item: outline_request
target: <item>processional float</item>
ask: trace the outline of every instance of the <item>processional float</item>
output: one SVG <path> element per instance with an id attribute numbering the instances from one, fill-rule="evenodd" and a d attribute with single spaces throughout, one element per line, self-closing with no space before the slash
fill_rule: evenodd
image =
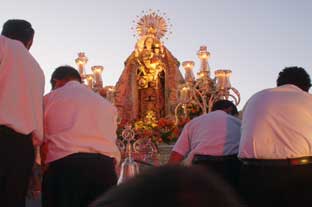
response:
<path id="1" fill-rule="evenodd" d="M 99 65 L 91 67 L 92 74 L 86 74 L 85 66 L 88 60 L 84 53 L 79 53 L 76 61 L 80 74 L 86 85 L 106 98 L 114 104 L 118 108 L 119 121 L 125 123 L 125 127 L 121 132 L 117 144 L 123 156 L 121 175 L 119 182 L 123 182 L 126 179 L 138 173 L 139 169 L 137 162 L 150 164 L 154 164 L 155 156 L 158 152 L 158 148 L 151 136 L 156 136 L 155 133 L 145 134 L 140 132 L 147 127 L 153 131 L 157 131 L 157 136 L 165 135 L 172 131 L 183 120 L 190 119 L 195 114 L 196 116 L 207 113 L 211 110 L 212 104 L 216 101 L 222 99 L 232 100 L 237 106 L 240 101 L 240 95 L 237 89 L 231 86 L 230 80 L 231 70 L 225 69 L 220 69 L 215 71 L 215 77 L 211 78 L 211 69 L 208 62 L 210 55 L 206 46 L 201 46 L 197 55 L 201 63 L 199 71 L 196 78 L 193 72 L 195 62 L 190 60 L 182 62 L 185 73 L 184 79 L 179 69 L 180 63 L 164 45 L 163 39 L 167 39 L 171 32 L 171 26 L 169 18 L 165 14 L 158 11 L 149 10 L 147 11 L 142 11 L 142 16 L 137 16 L 137 19 L 132 22 L 135 24 L 131 29 L 135 32 L 137 39 L 134 50 L 125 62 L 125 67 L 116 85 L 117 86 L 103 86 L 102 75 L 104 67 Z M 161 128 L 160 122 L 165 123 L 172 123 L 167 120 L 173 120 L 172 124 Z M 144 155 L 138 159 L 137 155 Z M 142 128 L 137 127 L 139 122 Z"/>

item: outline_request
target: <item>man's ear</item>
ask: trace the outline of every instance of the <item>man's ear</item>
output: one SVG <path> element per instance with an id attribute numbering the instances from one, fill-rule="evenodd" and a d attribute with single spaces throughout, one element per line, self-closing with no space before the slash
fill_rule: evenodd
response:
<path id="1" fill-rule="evenodd" d="M 33 42 L 33 38 L 30 38 L 32 39 L 28 41 L 25 46 L 28 50 L 31 48 Z"/>

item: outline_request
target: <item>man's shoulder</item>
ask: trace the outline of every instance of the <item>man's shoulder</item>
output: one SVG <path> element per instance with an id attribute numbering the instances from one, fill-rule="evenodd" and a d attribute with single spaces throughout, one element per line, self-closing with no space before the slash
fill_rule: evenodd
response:
<path id="1" fill-rule="evenodd" d="M 39 64 L 31 54 L 27 48 L 23 45 L 23 43 L 17 40 L 11 39 L 0 35 L 0 48 L 2 53 L 7 55 L 4 56 L 9 60 L 11 60 L 14 58 L 19 58 L 20 61 L 16 63 L 19 64 L 23 64 L 24 66 L 31 65 L 33 69 L 34 68 L 41 68 Z M 22 59 L 22 63 L 21 61 Z"/>
<path id="2" fill-rule="evenodd" d="M 224 118 L 228 117 L 228 115 L 225 111 L 221 110 L 218 110 L 210 112 L 203 117 L 204 119 L 205 117 L 208 118 L 213 119 Z"/>
<path id="3" fill-rule="evenodd" d="M 239 124 L 240 125 L 241 124 L 241 120 L 238 118 L 232 115 L 229 114 L 227 115 L 229 120 L 231 120 L 232 123 Z"/>
<path id="4" fill-rule="evenodd" d="M 283 93 L 284 94 L 288 92 L 290 93 L 297 92 L 297 93 L 301 93 L 305 94 L 307 92 L 305 92 L 298 87 L 294 85 L 290 84 L 285 84 L 287 85 L 284 85 L 276 87 L 264 89 L 257 92 L 253 95 L 252 95 L 250 99 L 261 96 L 266 95 L 270 95 L 270 94 L 274 95 L 279 93 Z"/>
<path id="5" fill-rule="evenodd" d="M 248 106 L 253 105 L 251 104 L 262 102 L 260 103 L 267 102 L 268 99 L 272 99 L 276 94 L 275 90 L 277 89 L 275 88 L 268 88 L 257 92 L 250 97 L 245 104 L 243 108 L 243 111 L 245 111 L 247 107 Z M 275 95 L 273 95 L 274 93 Z"/>
<path id="6" fill-rule="evenodd" d="M 97 107 L 101 108 L 107 112 L 112 112 L 110 113 L 116 114 L 117 112 L 117 108 L 109 101 L 105 98 L 103 97 L 98 93 L 97 93 L 86 87 L 85 90 L 87 90 L 86 92 L 90 98 L 90 101 L 93 101 L 95 105 L 96 102 L 96 107 Z"/>
<path id="7" fill-rule="evenodd" d="M 218 110 L 208 113 L 212 118 L 212 120 L 216 120 L 218 119 L 225 120 L 223 119 L 230 120 L 232 122 L 239 124 L 241 123 L 241 120 L 238 118 L 221 110 Z"/>
<path id="8" fill-rule="evenodd" d="M 93 91 L 85 85 L 76 81 L 71 81 L 64 85 L 64 86 L 53 91 L 46 95 L 46 99 L 51 99 L 51 97 L 58 97 L 58 96 L 62 97 L 66 96 L 68 98 L 75 97 L 78 99 L 74 99 L 87 103 L 85 104 L 90 104 L 90 103 L 104 107 L 108 108 L 107 109 L 111 108 L 113 111 L 115 108 L 115 106 L 107 100 L 97 93 Z"/>
<path id="9" fill-rule="evenodd" d="M 310 99 L 312 102 L 312 95 L 291 84 L 281 86 L 272 88 L 265 89 L 258 92 L 251 96 L 247 102 L 244 108 L 252 103 L 265 104 L 265 103 L 270 104 L 278 102 L 280 102 L 280 99 L 283 98 L 283 100 L 296 101 L 296 99 L 300 98 L 300 100 L 303 99 Z"/>
<path id="10" fill-rule="evenodd" d="M 27 52 L 27 50 L 23 44 L 23 43 L 17 40 L 11 39 L 6 37 L 2 35 L 0 35 L 0 43 L 2 47 L 12 48 L 17 49 L 26 50 Z"/>
<path id="11" fill-rule="evenodd" d="M 263 89 L 257 92 L 250 97 L 250 99 L 252 99 L 256 97 L 262 96 L 268 94 L 269 94 L 276 90 L 276 88 L 265 88 L 267 89 Z"/>
<path id="12" fill-rule="evenodd" d="M 10 69 L 10 73 L 15 73 L 18 71 L 18 75 L 26 78 L 28 82 L 27 84 L 31 84 L 35 87 L 44 85 L 44 74 L 39 64 L 23 44 L 22 42 L 5 37 L 0 35 L 0 59 L 1 63 L 3 63 L 1 68 L 4 70 Z"/>
<path id="13" fill-rule="evenodd" d="M 216 110 L 218 111 L 214 111 L 204 114 L 201 115 L 192 119 L 189 123 L 189 125 L 193 125 L 200 124 L 204 122 L 206 123 L 207 122 L 212 121 L 212 122 L 216 120 L 217 119 L 224 119 L 228 116 L 225 112 L 221 110 Z"/>

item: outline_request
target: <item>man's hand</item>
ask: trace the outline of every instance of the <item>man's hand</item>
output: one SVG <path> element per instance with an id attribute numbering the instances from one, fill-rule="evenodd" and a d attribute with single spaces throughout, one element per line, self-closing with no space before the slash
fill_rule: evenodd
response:
<path id="1" fill-rule="evenodd" d="M 171 165 L 178 164 L 179 164 L 183 161 L 184 157 L 184 156 L 174 151 L 172 151 L 170 155 L 170 157 L 167 164 Z"/>

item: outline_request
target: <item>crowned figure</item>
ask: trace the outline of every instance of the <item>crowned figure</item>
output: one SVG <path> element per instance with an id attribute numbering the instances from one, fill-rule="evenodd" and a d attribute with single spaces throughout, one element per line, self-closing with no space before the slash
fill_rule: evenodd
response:
<path id="1" fill-rule="evenodd" d="M 143 120 L 147 115 L 154 114 L 157 119 L 170 116 L 174 116 L 174 109 L 177 103 L 177 86 L 185 81 L 179 70 L 179 62 L 162 43 L 161 40 L 165 35 L 168 30 L 168 25 L 166 19 L 156 13 L 151 11 L 151 12 L 142 16 L 138 21 L 136 27 L 138 38 L 134 51 L 132 53 L 125 62 L 125 67 L 116 85 L 115 105 L 117 106 L 120 118 L 127 120 L 139 119 Z"/>

